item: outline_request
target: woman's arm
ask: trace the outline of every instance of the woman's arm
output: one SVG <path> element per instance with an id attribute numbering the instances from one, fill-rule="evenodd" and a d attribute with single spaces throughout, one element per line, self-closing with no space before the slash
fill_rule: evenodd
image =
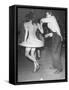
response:
<path id="1" fill-rule="evenodd" d="M 25 32 L 25 36 L 24 41 L 28 40 L 27 39 L 28 33 L 28 29 L 26 25 L 24 23 Z"/>
<path id="2" fill-rule="evenodd" d="M 44 33 L 43 30 L 42 24 L 37 23 L 37 28 L 42 32 L 40 33 Z"/>

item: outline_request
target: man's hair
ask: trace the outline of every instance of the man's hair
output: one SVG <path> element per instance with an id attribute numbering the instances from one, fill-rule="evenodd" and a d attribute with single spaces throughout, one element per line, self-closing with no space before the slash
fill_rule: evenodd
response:
<path id="1" fill-rule="evenodd" d="M 48 13 L 53 16 L 53 15 L 52 11 L 47 11 L 46 14 Z"/>

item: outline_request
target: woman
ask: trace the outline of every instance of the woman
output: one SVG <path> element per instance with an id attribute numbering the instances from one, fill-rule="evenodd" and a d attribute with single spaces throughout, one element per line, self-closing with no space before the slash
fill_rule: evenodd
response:
<path id="1" fill-rule="evenodd" d="M 18 45 L 20 45 L 25 47 L 25 56 L 27 57 L 34 62 L 34 72 L 36 72 L 39 68 L 39 64 L 36 59 L 36 48 L 41 47 L 45 46 L 44 45 L 44 42 L 43 41 L 38 39 L 36 35 L 36 32 L 38 28 L 42 34 L 43 32 L 41 25 L 38 23 L 33 23 L 31 18 L 27 18 L 29 19 L 25 22 L 24 23 L 25 33 L 25 37 L 23 42 Z M 38 51 L 38 53 L 39 53 L 39 52 Z"/>

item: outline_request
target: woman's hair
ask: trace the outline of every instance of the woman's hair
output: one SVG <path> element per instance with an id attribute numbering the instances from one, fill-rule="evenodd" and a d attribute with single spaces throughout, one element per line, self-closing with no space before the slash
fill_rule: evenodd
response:
<path id="1" fill-rule="evenodd" d="M 32 21 L 32 23 L 37 23 L 35 24 L 40 23 L 40 18 L 34 18 Z"/>
<path id="2" fill-rule="evenodd" d="M 33 12 L 30 12 L 26 14 L 24 18 L 25 18 L 24 21 L 25 22 L 27 22 L 33 19 L 34 17 L 34 16 Z"/>

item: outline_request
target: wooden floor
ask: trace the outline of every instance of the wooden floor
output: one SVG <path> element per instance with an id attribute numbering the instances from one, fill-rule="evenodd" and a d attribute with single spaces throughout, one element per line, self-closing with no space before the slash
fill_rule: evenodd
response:
<path id="1" fill-rule="evenodd" d="M 54 80 L 65 79 L 65 52 L 63 48 L 62 51 L 61 58 L 62 56 L 61 60 L 62 58 L 63 70 L 62 72 L 57 74 L 58 73 L 54 73 L 56 69 L 51 69 L 50 67 L 52 66 L 51 53 L 51 52 L 49 48 L 45 48 L 42 50 L 41 57 L 39 61 L 40 65 L 40 67 L 39 71 L 34 73 L 33 71 L 34 67 L 33 66 L 33 62 L 29 60 L 29 59 L 24 56 L 24 48 L 23 47 L 19 47 L 18 56 L 18 82 L 33 81 L 48 80 Z"/>

